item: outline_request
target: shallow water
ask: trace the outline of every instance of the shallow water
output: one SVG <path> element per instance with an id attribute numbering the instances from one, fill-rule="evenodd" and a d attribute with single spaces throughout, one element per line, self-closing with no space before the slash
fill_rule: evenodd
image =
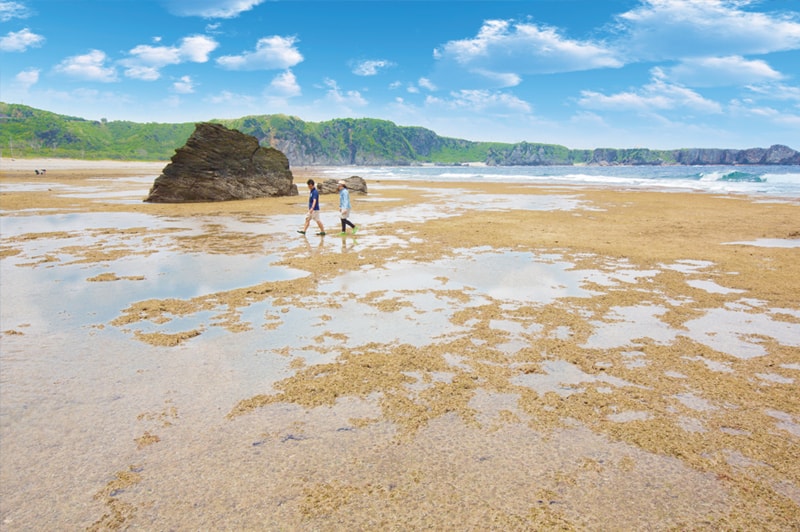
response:
<path id="1" fill-rule="evenodd" d="M 625 430 L 646 435 L 645 423 L 704 438 L 703 452 L 725 452 L 732 467 L 760 471 L 775 467 L 730 449 L 731 441 L 750 437 L 749 427 L 710 417 L 734 410 L 746 411 L 783 438 L 798 438 L 799 416 L 778 408 L 735 404 L 736 397 L 708 386 L 708 374 L 766 387 L 795 385 L 800 369 L 794 362 L 754 373 L 742 364 L 769 357 L 771 345 L 800 348 L 800 324 L 793 309 L 776 309 L 702 276 L 712 262 L 684 260 L 642 270 L 622 259 L 484 247 L 455 249 L 434 261 L 397 260 L 315 280 L 309 293 L 276 295 L 282 285 L 308 280 L 310 273 L 281 263 L 300 254 L 325 259 L 348 253 L 413 247 L 414 235 L 365 233 L 348 239 L 296 237 L 293 218 L 267 215 L 255 223 L 232 216 L 180 218 L 121 213 L 0 217 L 3 243 L 20 251 L 0 261 L 2 338 L 0 388 L 2 523 L 5 530 L 77 528 L 114 524 L 102 516 L 118 517 L 125 526 L 154 529 L 440 528 L 448 522 L 480 529 L 534 522 L 555 524 L 558 516 L 581 528 L 655 529 L 695 528 L 735 511 L 738 494 L 711 469 L 632 443 Z M 476 195 L 460 209 L 580 209 L 588 207 L 566 195 L 538 196 L 515 204 L 513 197 Z M 185 239 L 215 233 L 270 238 L 268 254 L 264 245 L 220 252 L 191 247 Z M 366 228 L 391 220 L 414 221 L 457 214 L 430 202 L 362 217 Z M 310 390 L 230 419 L 228 415 L 241 400 L 297 391 Z M 675 327 L 668 315 L 702 294 L 719 298 Z M 200 333 L 170 347 L 143 342 L 141 334 L 190 332 Z M 266 284 L 277 292 L 230 304 L 224 293 Z M 680 275 L 678 296 L 651 284 L 662 271 Z M 800 505 L 796 480 L 786 473 L 773 488 Z M 135 315 L 135 303 L 150 300 L 159 312 Z M 611 293 L 629 293 L 631 302 L 611 304 Z M 314 402 L 331 393 L 333 402 Z M 122 253 L 92 257 L 118 248 Z"/>

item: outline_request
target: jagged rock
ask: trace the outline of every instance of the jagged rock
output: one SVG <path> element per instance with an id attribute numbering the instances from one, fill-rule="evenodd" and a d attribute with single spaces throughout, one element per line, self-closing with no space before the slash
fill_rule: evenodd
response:
<path id="1" fill-rule="evenodd" d="M 170 162 L 156 179 L 145 201 L 163 203 L 207 202 L 257 198 L 271 196 L 295 196 L 299 192 L 294 184 L 287 157 L 281 152 L 273 148 L 260 146 L 256 138 L 218 124 L 208 123 L 198 123 L 184 146 L 176 150 Z"/>
<path id="2" fill-rule="evenodd" d="M 352 193 L 367 194 L 367 185 L 364 179 L 358 176 L 352 176 L 344 180 L 348 189 Z M 338 180 L 332 179 L 328 179 L 321 183 L 317 183 L 317 188 L 321 194 L 329 194 L 338 193 Z"/>
<path id="3" fill-rule="evenodd" d="M 793 165 L 800 164 L 800 153 L 784 145 L 772 145 L 767 151 L 761 164 Z"/>

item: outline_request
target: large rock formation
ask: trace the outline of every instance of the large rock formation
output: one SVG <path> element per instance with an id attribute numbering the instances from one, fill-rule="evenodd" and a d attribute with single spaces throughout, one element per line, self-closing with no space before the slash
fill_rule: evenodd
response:
<path id="1" fill-rule="evenodd" d="M 207 202 L 257 198 L 271 196 L 293 196 L 299 193 L 294 184 L 287 157 L 275 148 L 261 147 L 256 138 L 214 123 L 198 123 L 184 146 L 176 150 L 170 162 L 156 179 L 145 201 L 164 203 Z"/>
<path id="2" fill-rule="evenodd" d="M 795 165 L 800 164 L 800 153 L 784 145 L 774 145 L 767 149 L 761 148 L 752 148 L 744 150 L 702 149 L 693 149 L 675 150 L 674 155 L 675 159 L 679 164 L 696 165 L 731 165 L 735 164 L 774 165 Z"/>
<path id="3" fill-rule="evenodd" d="M 364 179 L 358 176 L 352 176 L 344 180 L 348 189 L 352 193 L 363 194 L 367 194 L 367 185 Z M 321 194 L 329 194 L 338 193 L 338 180 L 333 179 L 329 179 L 317 184 L 317 188 Z"/>

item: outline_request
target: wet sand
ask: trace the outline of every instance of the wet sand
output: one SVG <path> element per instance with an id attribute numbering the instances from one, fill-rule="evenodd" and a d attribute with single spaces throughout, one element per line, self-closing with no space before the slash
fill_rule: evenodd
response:
<path id="1" fill-rule="evenodd" d="M 800 258 L 798 202 L 715 195 L 488 183 L 368 182 L 369 195 L 352 197 L 358 234 L 339 237 L 335 196 L 321 196 L 328 236 L 298 235 L 307 197 L 277 198 L 206 204 L 156 205 L 141 202 L 164 164 L 60 161 L 4 161 L 0 162 L 1 357 L 0 518 L 4 531 L 35 528 L 146 529 L 393 529 L 596 530 L 749 529 L 796 530 L 800 517 Z M 296 184 L 319 175 L 312 169 L 293 169 Z"/>

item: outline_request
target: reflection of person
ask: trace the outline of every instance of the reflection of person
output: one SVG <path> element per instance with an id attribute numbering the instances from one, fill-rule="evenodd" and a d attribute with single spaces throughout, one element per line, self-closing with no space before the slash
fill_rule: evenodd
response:
<path id="1" fill-rule="evenodd" d="M 348 219 L 350 214 L 351 208 L 349 193 L 345 181 L 341 180 L 338 183 L 338 187 L 340 200 L 339 204 L 341 223 L 341 233 L 342 235 L 346 234 L 347 226 L 351 226 L 353 235 L 357 232 L 358 228 Z"/>
<path id="2" fill-rule="evenodd" d="M 310 224 L 311 220 L 314 220 L 318 226 L 320 230 L 316 235 L 325 235 L 324 227 L 320 217 L 319 192 L 315 186 L 315 183 L 313 179 L 309 179 L 307 183 L 310 193 L 308 202 L 309 210 L 306 216 L 303 229 L 297 232 L 305 234 Z"/>

